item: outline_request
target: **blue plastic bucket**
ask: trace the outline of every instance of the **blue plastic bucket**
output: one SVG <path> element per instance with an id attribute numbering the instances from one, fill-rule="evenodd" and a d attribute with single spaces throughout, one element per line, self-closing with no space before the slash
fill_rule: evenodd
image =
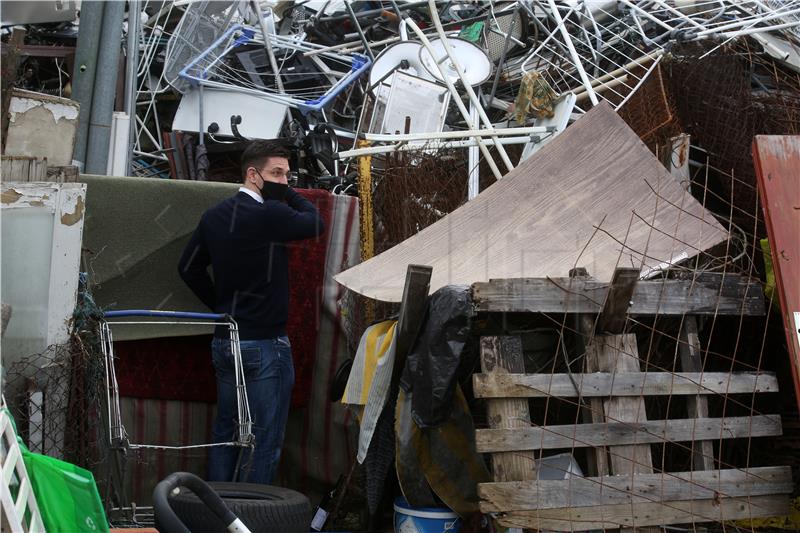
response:
<path id="1" fill-rule="evenodd" d="M 457 514 L 446 508 L 424 508 L 412 507 L 402 498 L 397 498 L 394 503 L 394 533 L 459 533 L 461 529 L 461 521 Z"/>

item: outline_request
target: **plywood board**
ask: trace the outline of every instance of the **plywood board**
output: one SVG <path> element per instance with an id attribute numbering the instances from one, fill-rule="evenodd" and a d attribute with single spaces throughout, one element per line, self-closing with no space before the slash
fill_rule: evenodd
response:
<path id="1" fill-rule="evenodd" d="M 609 281 L 617 265 L 647 269 L 694 255 L 727 238 L 725 230 L 669 173 L 607 103 L 595 107 L 536 154 L 466 204 L 410 238 L 383 253 L 336 276 L 338 282 L 363 295 L 386 301 L 400 301 L 407 264 L 432 265 L 431 291 L 449 284 L 465 284 L 499 278 L 562 276 L 577 264 L 586 267 L 595 280 Z"/>

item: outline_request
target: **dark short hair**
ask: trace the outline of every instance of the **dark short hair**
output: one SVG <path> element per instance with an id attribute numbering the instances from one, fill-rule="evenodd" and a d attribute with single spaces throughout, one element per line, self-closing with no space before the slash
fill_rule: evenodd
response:
<path id="1" fill-rule="evenodd" d="M 265 165 L 268 158 L 273 157 L 279 157 L 289 159 L 290 155 L 290 150 L 283 145 L 274 141 L 260 140 L 256 140 L 249 143 L 243 152 L 241 158 L 241 175 L 243 182 L 246 176 L 247 168 L 252 167 L 260 168 Z"/>

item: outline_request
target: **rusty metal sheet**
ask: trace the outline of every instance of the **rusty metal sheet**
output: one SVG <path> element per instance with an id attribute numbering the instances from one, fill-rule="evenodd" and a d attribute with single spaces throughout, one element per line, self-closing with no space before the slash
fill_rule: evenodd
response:
<path id="1" fill-rule="evenodd" d="M 757 176 L 758 188 L 768 232 L 773 265 L 792 366 L 795 392 L 800 407 L 800 337 L 798 336 L 800 325 L 796 319 L 800 310 L 800 136 L 756 136 L 753 146 L 753 153 Z"/>

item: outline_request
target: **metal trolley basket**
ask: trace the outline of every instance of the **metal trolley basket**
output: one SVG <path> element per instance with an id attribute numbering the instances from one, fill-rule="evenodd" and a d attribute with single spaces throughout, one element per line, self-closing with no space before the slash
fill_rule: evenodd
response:
<path id="1" fill-rule="evenodd" d="M 106 408 L 108 439 L 111 450 L 108 477 L 108 492 L 105 498 L 106 508 L 109 519 L 116 527 L 142 527 L 154 525 L 154 507 L 137 505 L 132 499 L 125 482 L 128 452 L 152 450 L 158 453 L 223 446 L 232 446 L 240 448 L 239 461 L 243 460 L 247 449 L 252 450 L 255 443 L 240 350 L 238 325 L 230 315 L 169 311 L 143 310 L 106 311 L 99 324 L 99 331 L 105 369 Z M 177 446 L 147 443 L 132 443 L 123 424 L 118 382 L 116 372 L 112 330 L 114 326 L 149 325 L 174 325 L 185 324 L 214 326 L 227 325 L 230 333 L 231 351 L 233 355 L 237 396 L 237 427 L 231 441 L 219 443 L 195 443 Z"/>
<path id="2" fill-rule="evenodd" d="M 186 312 L 146 310 L 120 310 L 105 312 L 100 324 L 100 337 L 105 366 L 109 439 L 112 449 L 167 449 L 176 450 L 220 446 L 253 447 L 254 438 L 241 356 L 238 327 L 234 319 L 228 315 Z M 113 344 L 112 325 L 152 325 L 155 321 L 135 320 L 108 320 L 130 318 L 141 317 L 165 319 L 155 322 L 162 325 L 190 324 L 197 325 L 227 325 L 230 333 L 231 351 L 233 355 L 236 381 L 238 422 L 234 440 L 222 443 L 202 443 L 179 446 L 167 446 L 159 444 L 131 443 L 122 421 L 119 393 L 114 361 L 115 357 Z"/>

